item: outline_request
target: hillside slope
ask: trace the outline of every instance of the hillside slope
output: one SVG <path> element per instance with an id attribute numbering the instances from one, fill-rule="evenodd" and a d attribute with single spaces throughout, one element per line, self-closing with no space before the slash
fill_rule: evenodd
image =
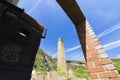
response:
<path id="1" fill-rule="evenodd" d="M 34 69 L 38 71 L 43 71 L 56 70 L 57 64 L 57 59 L 55 59 L 48 55 L 46 52 L 39 48 L 37 54 L 34 66 Z M 85 63 L 86 62 L 78 61 L 73 61 L 67 60 L 66 63 L 67 61 L 67 65 L 68 69 L 71 69 L 69 68 L 74 69 L 81 66 L 86 66 Z"/>
<path id="2" fill-rule="evenodd" d="M 44 51 L 41 49 L 39 49 L 37 53 L 37 54 L 34 66 L 34 70 L 40 74 L 38 75 L 43 75 L 45 78 L 48 74 L 55 75 L 56 73 L 57 77 L 61 77 L 59 76 L 58 76 L 56 71 L 57 65 L 57 59 L 55 59 L 50 56 Z M 81 61 L 73 61 L 67 60 L 66 63 L 67 61 L 67 65 L 68 73 L 70 71 L 74 78 L 70 79 L 72 77 L 68 77 L 68 79 L 73 80 L 75 78 L 84 78 L 88 80 L 89 80 L 90 77 L 88 76 L 90 76 L 88 70 L 87 72 L 87 67 L 85 62 Z M 113 62 L 120 74 L 120 59 L 112 59 Z M 72 73 L 71 71 L 72 69 Z"/>
<path id="3" fill-rule="evenodd" d="M 115 58 L 117 59 L 112 59 L 113 63 L 118 71 L 120 75 L 120 58 Z"/>

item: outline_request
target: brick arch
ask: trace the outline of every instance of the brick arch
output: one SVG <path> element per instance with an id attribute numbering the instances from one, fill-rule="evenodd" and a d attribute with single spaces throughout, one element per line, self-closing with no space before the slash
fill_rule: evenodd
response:
<path id="1" fill-rule="evenodd" d="M 84 16 L 82 12 L 77 4 L 75 0 L 57 0 L 57 1 L 69 17 L 71 19 L 75 26 L 78 36 L 79 40 L 80 40 L 80 44 L 81 44 L 84 55 L 87 63 L 88 69 L 88 70 L 90 73 L 91 79 L 94 80 L 120 80 L 119 74 L 117 70 L 115 68 L 111 60 L 104 49 L 96 35 L 93 30 L 89 23 Z"/>

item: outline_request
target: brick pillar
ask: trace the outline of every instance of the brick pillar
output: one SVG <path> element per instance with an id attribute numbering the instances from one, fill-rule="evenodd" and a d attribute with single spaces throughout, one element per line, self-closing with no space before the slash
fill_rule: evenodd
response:
<path id="1" fill-rule="evenodd" d="M 88 70 L 90 73 L 91 79 L 94 80 L 120 80 L 120 79 L 119 75 L 112 62 L 108 56 L 100 42 L 95 34 L 93 30 L 89 24 L 85 19 L 83 22 L 76 26 L 76 28 L 80 42 L 82 46 L 83 51 L 84 53 L 88 68 Z"/>

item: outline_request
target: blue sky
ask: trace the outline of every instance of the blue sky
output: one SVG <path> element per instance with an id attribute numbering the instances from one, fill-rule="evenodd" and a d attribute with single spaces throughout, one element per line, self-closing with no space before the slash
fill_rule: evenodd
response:
<path id="1" fill-rule="evenodd" d="M 42 40 L 41 43 L 40 48 L 41 48 L 47 52 L 47 53 L 53 57 L 57 57 L 57 46 L 58 38 L 61 37 L 63 38 L 65 47 L 66 57 L 69 60 L 82 60 L 84 59 L 83 54 L 77 35 L 75 28 L 73 24 L 70 19 L 69 19 L 65 13 L 61 8 L 56 1 L 57 0 L 20 0 L 18 6 L 25 9 L 25 12 L 32 16 L 34 18 L 45 26 L 46 29 L 48 29 L 47 36 L 47 38 Z M 120 35 L 119 37 L 120 31 L 120 5 L 119 7 L 120 0 L 114 0 L 116 1 L 110 0 L 76 0 L 82 11 L 91 25 L 102 44 L 110 57 L 111 58 L 120 58 Z"/>

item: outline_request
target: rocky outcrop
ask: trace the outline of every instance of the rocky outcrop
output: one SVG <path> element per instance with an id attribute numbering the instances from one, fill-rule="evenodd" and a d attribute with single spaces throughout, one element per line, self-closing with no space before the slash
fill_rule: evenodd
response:
<path id="1" fill-rule="evenodd" d="M 32 76 L 31 80 L 65 80 L 65 77 L 64 76 L 60 76 L 56 71 L 51 71 L 46 74 L 48 75 L 40 74 L 41 73 L 34 71 L 36 70 L 33 70 L 32 75 Z"/>

